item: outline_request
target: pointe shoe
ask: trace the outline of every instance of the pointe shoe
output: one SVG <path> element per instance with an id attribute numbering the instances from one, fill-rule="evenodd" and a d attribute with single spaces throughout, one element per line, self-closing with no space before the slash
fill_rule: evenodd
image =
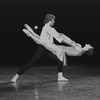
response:
<path id="1" fill-rule="evenodd" d="M 33 33 L 33 31 L 31 27 L 27 24 L 24 25 L 27 30 L 32 33 Z"/>
<path id="2" fill-rule="evenodd" d="M 31 37 L 32 35 L 28 30 L 24 29 L 23 28 L 23 32 L 28 36 Z"/>
<path id="3" fill-rule="evenodd" d="M 59 81 L 70 81 L 68 79 L 63 77 L 59 77 L 58 80 Z"/>

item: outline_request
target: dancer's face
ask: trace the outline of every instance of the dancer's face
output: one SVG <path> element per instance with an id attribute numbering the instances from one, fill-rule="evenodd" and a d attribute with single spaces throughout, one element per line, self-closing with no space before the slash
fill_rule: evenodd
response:
<path id="1" fill-rule="evenodd" d="M 49 25 L 53 26 L 55 22 L 55 19 L 52 19 L 51 22 L 51 24 Z"/>

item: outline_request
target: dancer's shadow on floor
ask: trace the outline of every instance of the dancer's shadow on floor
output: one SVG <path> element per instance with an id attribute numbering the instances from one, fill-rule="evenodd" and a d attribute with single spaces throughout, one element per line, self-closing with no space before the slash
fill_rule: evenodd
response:
<path id="1" fill-rule="evenodd" d="M 18 84 L 17 83 L 13 83 L 8 81 L 6 82 L 1 82 L 0 85 L 0 92 L 5 92 L 14 91 L 18 89 Z"/>
<path id="2" fill-rule="evenodd" d="M 38 89 L 42 88 L 40 89 L 48 88 L 49 85 L 49 87 L 56 86 L 57 86 L 59 91 L 62 91 L 63 89 L 64 84 L 65 86 L 65 82 L 58 82 L 55 80 L 48 80 L 50 81 L 46 80 L 48 81 L 43 81 L 36 83 L 29 81 L 31 82 L 25 82 L 21 83 L 21 82 L 16 83 L 8 82 L 0 82 L 0 95 L 3 95 L 11 93 L 21 92 L 33 90 Z"/>
<path id="3" fill-rule="evenodd" d="M 37 82 L 37 83 L 32 81 L 28 82 L 21 82 L 15 83 L 7 81 L 4 81 L 0 82 L 0 93 L 7 92 L 20 91 L 28 90 L 32 90 L 36 88 L 37 87 L 38 88 L 43 85 L 43 84 L 48 83 L 55 81 L 56 80 L 51 80 L 53 81 L 47 81 L 49 82 L 43 81 L 39 82 L 41 81 Z"/>
<path id="4" fill-rule="evenodd" d="M 9 93 L 14 92 L 18 92 L 19 91 L 20 92 L 26 90 L 30 90 L 34 89 L 35 85 L 34 83 L 30 82 L 23 83 L 19 83 L 5 82 L 1 82 L 0 85 L 0 94 L 3 93 L 7 93 L 8 92 Z"/>

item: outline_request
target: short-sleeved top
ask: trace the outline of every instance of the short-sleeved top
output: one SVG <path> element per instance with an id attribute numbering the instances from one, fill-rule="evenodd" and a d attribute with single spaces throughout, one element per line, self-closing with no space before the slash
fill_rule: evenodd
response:
<path id="1" fill-rule="evenodd" d="M 40 35 L 40 40 L 44 43 L 49 44 L 53 44 L 54 43 L 53 38 L 54 38 L 59 42 L 61 43 L 62 41 L 62 39 L 57 31 L 52 27 L 46 24 L 45 25 L 42 29 L 42 31 Z"/>

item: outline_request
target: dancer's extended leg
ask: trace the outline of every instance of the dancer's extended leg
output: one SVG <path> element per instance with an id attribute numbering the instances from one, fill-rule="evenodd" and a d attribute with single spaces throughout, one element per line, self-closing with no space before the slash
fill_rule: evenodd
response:
<path id="1" fill-rule="evenodd" d="M 27 70 L 31 67 L 33 66 L 31 65 L 33 65 L 40 59 L 45 55 L 46 55 L 47 52 L 48 54 L 48 50 L 44 49 L 46 48 L 42 46 L 39 46 L 35 53 L 35 54 L 28 64 L 22 67 L 17 73 L 11 80 L 11 82 L 16 82 L 20 75 L 21 75 Z"/>

